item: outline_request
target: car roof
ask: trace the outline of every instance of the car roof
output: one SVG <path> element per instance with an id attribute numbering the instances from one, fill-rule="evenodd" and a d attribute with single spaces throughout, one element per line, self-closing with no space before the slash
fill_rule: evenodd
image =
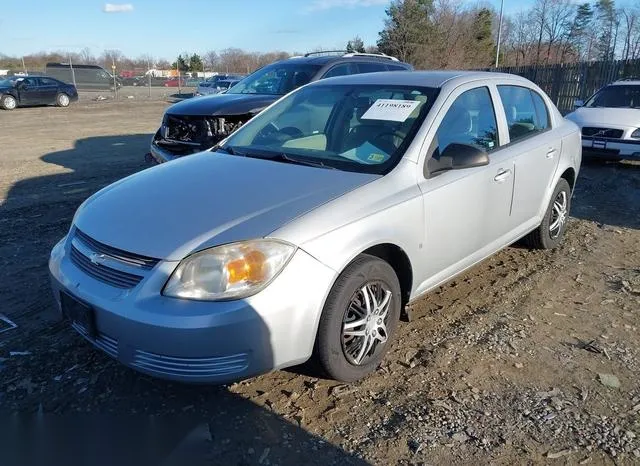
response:
<path id="1" fill-rule="evenodd" d="M 493 72 L 463 71 L 391 71 L 387 72 L 381 72 L 357 74 L 324 79 L 311 85 L 322 85 L 330 82 L 334 84 L 352 84 L 401 85 L 441 88 L 445 83 L 452 82 L 455 84 L 461 84 L 467 82 L 482 80 L 488 81 L 501 80 L 517 81 L 529 86 L 533 84 L 526 79 L 516 75 L 503 73 Z"/>

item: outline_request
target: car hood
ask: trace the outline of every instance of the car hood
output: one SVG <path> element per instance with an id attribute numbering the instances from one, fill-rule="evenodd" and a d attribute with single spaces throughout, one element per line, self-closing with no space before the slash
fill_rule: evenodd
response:
<path id="1" fill-rule="evenodd" d="M 606 108 L 582 107 L 567 115 L 566 118 L 581 126 L 579 127 L 596 125 L 604 127 L 637 127 L 640 123 L 640 109 L 620 108 Z"/>
<path id="2" fill-rule="evenodd" d="M 134 253 L 165 260 L 179 260 L 194 251 L 221 244 L 242 240 L 264 237 L 299 216 L 380 176 L 311 167 L 209 152 L 202 152 L 145 170 L 115 183 L 94 194 L 81 205 L 74 219 L 74 225 L 91 237 L 110 246 Z"/>
<path id="3" fill-rule="evenodd" d="M 205 98 L 193 99 L 188 99 L 175 104 L 168 109 L 167 113 L 173 115 L 191 115 L 214 116 L 240 115 L 250 113 L 256 113 L 263 109 L 281 97 L 277 95 L 247 94 L 227 94 L 225 93 Z"/>

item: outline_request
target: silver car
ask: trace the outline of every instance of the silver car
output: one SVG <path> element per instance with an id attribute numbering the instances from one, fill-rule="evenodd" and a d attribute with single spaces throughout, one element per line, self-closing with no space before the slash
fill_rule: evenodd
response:
<path id="1" fill-rule="evenodd" d="M 55 297 L 61 312 L 82 336 L 127 366 L 158 377 L 191 382 L 228 382 L 301 363 L 314 356 L 329 377 L 352 382 L 375 370 L 394 338 L 403 306 L 522 237 L 533 248 L 554 248 L 562 239 L 581 160 L 580 132 L 575 124 L 564 119 L 546 95 L 530 81 L 512 75 L 471 72 L 390 72 L 347 76 L 317 81 L 284 96 L 210 151 L 151 168 L 114 183 L 91 196 L 78 209 L 68 235 L 53 248 L 49 264 Z"/>

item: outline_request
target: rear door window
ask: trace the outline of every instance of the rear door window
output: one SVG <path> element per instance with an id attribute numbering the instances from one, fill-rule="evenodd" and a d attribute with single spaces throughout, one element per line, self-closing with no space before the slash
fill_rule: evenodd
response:
<path id="1" fill-rule="evenodd" d="M 354 65 L 350 63 L 345 63 L 334 66 L 322 77 L 327 78 L 348 75 L 357 73 L 357 71 Z"/>
<path id="2" fill-rule="evenodd" d="M 53 80 L 54 79 L 43 77 L 41 77 L 39 78 L 41 85 L 46 86 L 57 86 L 57 81 Z"/>
<path id="3" fill-rule="evenodd" d="M 404 66 L 395 64 L 388 64 L 386 65 L 389 71 L 408 71 L 408 68 Z"/>
<path id="4" fill-rule="evenodd" d="M 513 142 L 526 138 L 545 130 L 549 125 L 549 118 L 547 109 L 543 101 L 536 106 L 534 99 L 534 93 L 526 87 L 506 85 L 498 85 L 498 90 L 505 112 L 509 131 L 510 141 Z M 544 114 L 542 118 L 539 117 L 538 111 Z M 543 108 L 537 108 L 541 103 Z M 540 95 L 536 96 L 541 99 Z"/>
<path id="5" fill-rule="evenodd" d="M 532 95 L 536 112 L 538 118 L 538 122 L 537 126 L 539 130 L 544 130 L 550 127 L 550 116 L 546 105 L 542 97 L 536 91 L 531 91 L 531 95 Z"/>

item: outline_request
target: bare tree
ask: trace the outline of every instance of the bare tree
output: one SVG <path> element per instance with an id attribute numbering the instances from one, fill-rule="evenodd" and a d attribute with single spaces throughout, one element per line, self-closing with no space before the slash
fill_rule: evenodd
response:
<path id="1" fill-rule="evenodd" d="M 204 53 L 203 58 L 204 64 L 205 66 L 205 70 L 210 70 L 215 71 L 219 65 L 220 61 L 218 54 L 215 50 L 211 50 Z"/>
<path id="2" fill-rule="evenodd" d="M 566 52 L 563 46 L 563 41 L 567 40 L 568 33 L 573 19 L 575 15 L 573 6 L 569 0 L 550 0 L 547 9 L 548 13 L 548 17 L 544 25 L 545 38 L 547 43 L 546 62 L 551 63 L 551 53 L 554 48 L 561 51 L 560 62 L 563 60 Z"/>
<path id="3" fill-rule="evenodd" d="M 636 7 L 636 8 L 627 7 L 620 10 L 622 21 L 624 38 L 623 36 L 623 46 L 622 59 L 627 60 L 636 58 L 637 46 L 640 41 L 640 9 Z"/>
<path id="4" fill-rule="evenodd" d="M 535 63 L 539 65 L 545 31 L 549 17 L 549 8 L 550 0 L 536 0 L 533 8 L 531 17 L 536 28 L 537 34 L 536 56 Z"/>

